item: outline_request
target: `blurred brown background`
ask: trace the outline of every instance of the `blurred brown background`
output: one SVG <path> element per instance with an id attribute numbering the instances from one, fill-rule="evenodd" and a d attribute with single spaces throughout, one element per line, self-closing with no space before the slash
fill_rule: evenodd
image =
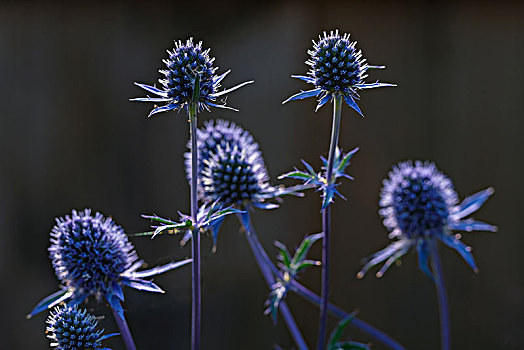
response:
<path id="1" fill-rule="evenodd" d="M 281 105 L 281 101 L 307 86 L 289 75 L 306 73 L 307 50 L 322 31 L 336 28 L 352 34 L 371 64 L 385 64 L 388 69 L 371 72 L 370 80 L 398 83 L 398 87 L 363 92 L 360 104 L 366 119 L 344 107 L 340 145 L 344 150 L 361 147 L 349 169 L 356 181 L 345 181 L 340 189 L 350 199 L 335 201 L 331 301 L 348 310 L 359 308 L 361 317 L 384 330 L 410 349 L 439 349 L 438 307 L 432 283 L 419 271 L 414 251 L 402 259 L 402 268 L 393 267 L 380 281 L 370 274 L 360 281 L 354 276 L 361 266 L 360 259 L 387 245 L 388 239 L 377 213 L 380 185 L 393 163 L 407 159 L 429 159 L 452 178 L 461 198 L 492 185 L 497 192 L 475 217 L 499 225 L 499 233 L 464 233 L 464 241 L 473 246 L 480 273 L 476 276 L 455 252 L 441 248 L 451 304 L 453 346 L 457 349 L 524 349 L 524 277 L 522 224 L 519 218 L 523 211 L 522 165 L 524 100 L 524 4 L 517 2 L 444 2 L 432 3 L 373 1 L 329 2 L 282 1 L 266 2 L 77 2 L 0 2 L 0 273 L 2 278 L 0 319 L 1 349 L 46 349 L 45 314 L 26 321 L 24 317 L 39 300 L 59 287 L 47 256 L 48 233 L 56 217 L 87 206 L 111 216 L 131 234 L 147 230 L 149 224 L 139 214 L 152 213 L 175 218 L 177 210 L 189 212 L 189 191 L 182 163 L 189 132 L 184 113 L 161 114 L 147 120 L 151 104 L 127 102 L 129 98 L 145 95 L 132 82 L 154 83 L 172 41 L 193 36 L 210 48 L 220 72 L 233 69 L 223 85 L 227 87 L 252 78 L 256 83 L 230 95 L 227 103 L 240 109 L 239 113 L 217 110 L 200 115 L 200 122 L 213 118 L 231 119 L 251 131 L 260 144 L 274 184 L 278 175 L 295 167 L 303 158 L 318 168 L 320 155 L 328 152 L 332 110 L 328 105 L 315 114 L 313 99 Z M 263 313 L 267 289 L 234 218 L 228 219 L 221 232 L 217 254 L 210 254 L 210 239 L 203 239 L 203 349 L 270 349 L 275 343 L 289 349 L 293 344 L 281 319 L 276 328 Z M 168 292 L 164 296 L 125 290 L 128 321 L 139 349 L 189 349 L 191 281 L 189 266 L 154 279 Z M 293 248 L 305 234 L 321 231 L 318 193 L 310 192 L 305 199 L 287 198 L 279 210 L 255 212 L 254 221 L 262 242 L 273 257 L 276 251 L 271 242 L 277 239 Z M 189 247 L 179 247 L 177 237 L 132 237 L 140 256 L 153 265 L 189 256 Z M 288 299 L 309 345 L 316 343 L 317 309 L 292 294 Z M 95 314 L 109 316 L 100 322 L 109 332 L 117 329 L 104 304 L 91 309 Z M 300 281 L 318 292 L 319 270 L 309 270 Z M 105 343 L 115 349 L 124 349 L 119 337 Z M 361 341 L 371 340 L 352 330 L 348 334 Z M 311 256 L 319 258 L 320 248 L 314 248 Z"/>

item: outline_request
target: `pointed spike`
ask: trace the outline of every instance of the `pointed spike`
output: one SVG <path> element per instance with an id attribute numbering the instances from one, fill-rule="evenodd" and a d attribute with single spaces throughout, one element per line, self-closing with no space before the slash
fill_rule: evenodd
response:
<path id="1" fill-rule="evenodd" d="M 306 91 L 302 91 L 294 95 L 293 95 L 286 100 L 281 103 L 284 104 L 290 101 L 300 99 L 304 99 L 310 97 L 317 96 L 321 93 L 321 89 L 319 88 L 315 89 L 314 89 Z"/>
<path id="2" fill-rule="evenodd" d="M 363 117 L 365 117 L 364 116 L 359 107 L 354 100 L 352 96 L 348 95 L 344 95 L 345 100 L 347 104 Z"/>

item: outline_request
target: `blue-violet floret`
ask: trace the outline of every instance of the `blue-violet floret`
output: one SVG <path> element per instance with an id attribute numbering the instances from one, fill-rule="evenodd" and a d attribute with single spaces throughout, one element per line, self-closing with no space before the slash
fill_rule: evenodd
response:
<path id="1" fill-rule="evenodd" d="M 453 234 L 454 230 L 461 230 L 469 232 L 474 230 L 495 232 L 497 228 L 489 224 L 471 219 L 463 219 L 468 215 L 478 210 L 483 204 L 495 191 L 491 188 L 481 191 L 468 197 L 459 204 L 457 195 L 450 179 L 436 168 L 433 163 L 417 161 L 415 163 L 408 161 L 397 164 L 389 174 L 389 178 L 384 180 L 379 202 L 380 208 L 379 213 L 383 219 L 383 224 L 390 232 L 389 237 L 396 240 L 387 247 L 371 256 L 357 276 L 361 278 L 372 267 L 386 260 L 384 265 L 376 275 L 380 278 L 390 266 L 413 247 L 418 250 L 419 265 L 423 272 L 432 277 L 428 262 L 430 245 L 439 240 L 451 248 L 455 249 L 476 272 L 477 267 L 471 253 L 471 249 L 462 242 L 459 234 Z"/>
<path id="2" fill-rule="evenodd" d="M 331 31 L 329 35 L 325 32 L 323 37 L 320 35 L 318 43 L 313 40 L 313 49 L 307 51 L 311 57 L 305 63 L 311 67 L 306 76 L 294 75 L 292 77 L 297 78 L 314 85 L 314 89 L 306 91 L 302 91 L 292 96 L 282 103 L 293 100 L 311 97 L 318 97 L 318 101 L 317 110 L 336 96 L 343 97 L 348 105 L 362 115 L 363 115 L 355 100 L 359 99 L 358 91 L 360 90 L 390 86 L 397 86 L 393 84 L 374 82 L 376 83 L 365 83 L 368 69 L 377 69 L 384 68 L 384 66 L 373 66 L 366 63 L 366 59 L 363 58 L 361 50 L 356 50 L 356 41 L 349 41 L 350 34 L 339 35 L 338 30 Z"/>

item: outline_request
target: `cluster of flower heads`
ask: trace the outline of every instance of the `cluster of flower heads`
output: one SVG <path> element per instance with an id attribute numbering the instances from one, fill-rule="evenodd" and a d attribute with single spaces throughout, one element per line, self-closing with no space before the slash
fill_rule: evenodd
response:
<path id="1" fill-rule="evenodd" d="M 252 83 L 252 80 L 222 91 L 219 91 L 221 81 L 231 72 L 229 70 L 218 77 L 215 73 L 218 67 L 213 67 L 214 59 L 209 56 L 210 49 L 202 50 L 202 42 L 195 44 L 190 37 L 185 44 L 181 41 L 175 42 L 175 47 L 172 51 L 168 51 L 169 59 L 162 60 L 168 68 L 160 71 L 166 78 L 158 80 L 164 88 L 160 89 L 154 86 L 138 83 L 134 84 L 159 97 L 136 98 L 131 101 L 154 102 L 163 102 L 167 104 L 155 108 L 150 112 L 149 116 L 162 112 L 173 110 L 179 110 L 194 102 L 198 110 L 209 110 L 209 107 L 215 107 L 231 109 L 236 111 L 236 109 L 226 106 L 225 102 L 222 104 L 217 101 L 218 98 L 247 84 Z"/>
<path id="2" fill-rule="evenodd" d="M 60 350 L 111 350 L 107 348 L 102 348 L 102 341 L 117 334 L 113 334 L 103 335 L 103 330 L 98 329 L 98 322 L 95 316 L 91 315 L 84 309 L 80 309 L 76 306 L 72 306 L 56 307 L 54 311 L 50 315 L 46 321 L 48 325 L 46 329 L 47 336 L 51 341 L 50 346 Z"/>
<path id="3" fill-rule="evenodd" d="M 123 310 L 120 303 L 124 298 L 121 286 L 123 284 L 135 289 L 163 293 L 162 289 L 152 282 L 143 279 L 175 268 L 189 263 L 191 259 L 171 263 L 147 270 L 138 272 L 138 268 L 142 266 L 144 262 L 139 260 L 132 244 L 128 239 L 123 229 L 110 218 L 106 218 L 99 213 L 92 215 L 90 208 L 80 212 L 73 210 L 71 216 L 67 215 L 63 218 L 58 218 L 51 232 L 50 258 L 57 277 L 63 285 L 62 289 L 41 301 L 29 315 L 29 317 L 65 301 L 72 305 L 80 304 L 90 296 L 95 297 L 99 301 L 103 296 L 115 311 L 123 316 Z"/>
<path id="4" fill-rule="evenodd" d="M 234 123 L 222 120 L 205 122 L 205 126 L 197 131 L 198 151 L 198 190 L 199 200 L 206 202 L 218 202 L 222 207 L 234 205 L 240 207 L 248 205 L 266 209 L 273 208 L 278 205 L 265 201 L 287 194 L 296 194 L 293 189 L 286 189 L 282 187 L 274 187 L 269 182 L 269 175 L 265 166 L 259 146 L 250 134 Z M 189 181 L 191 176 L 190 150 L 186 155 L 186 171 Z"/>
<path id="5" fill-rule="evenodd" d="M 439 171 L 433 163 L 417 161 L 414 163 L 410 161 L 399 163 L 389 174 L 389 178 L 384 181 L 379 204 L 381 208 L 379 212 L 383 219 L 384 226 L 390 231 L 389 237 L 396 240 L 387 247 L 371 256 L 358 275 L 361 279 L 368 269 L 386 260 L 384 265 L 377 274 L 379 278 L 391 265 L 413 247 L 418 250 L 419 265 L 423 272 L 432 277 L 428 262 L 430 246 L 439 240 L 451 248 L 455 249 L 473 269 L 477 269 L 470 247 L 466 246 L 460 239 L 460 235 L 451 233 L 453 230 L 476 231 L 497 231 L 496 227 L 483 222 L 464 218 L 479 209 L 483 204 L 494 192 L 492 188 L 481 191 L 467 198 L 458 204 L 458 197 L 449 178 Z"/>
<path id="6" fill-rule="evenodd" d="M 356 49 L 356 41 L 350 41 L 348 33 L 340 36 L 338 30 L 331 31 L 329 35 L 325 32 L 323 37 L 319 36 L 318 44 L 313 40 L 313 49 L 307 51 L 311 57 L 305 63 L 311 67 L 307 76 L 293 75 L 292 77 L 297 78 L 314 85 L 314 89 L 298 93 L 292 96 L 282 103 L 293 100 L 311 97 L 319 97 L 316 109 L 317 110 L 335 97 L 343 97 L 348 105 L 360 114 L 363 115 L 355 100 L 359 98 L 358 90 L 397 85 L 392 84 L 375 82 L 376 83 L 366 83 L 367 70 L 375 68 L 384 68 L 384 66 L 374 66 L 368 65 L 362 56 L 362 52 Z"/>

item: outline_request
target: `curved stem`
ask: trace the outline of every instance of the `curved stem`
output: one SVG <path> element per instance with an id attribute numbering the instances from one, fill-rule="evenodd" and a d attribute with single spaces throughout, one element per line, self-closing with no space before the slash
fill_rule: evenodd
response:
<path id="1" fill-rule="evenodd" d="M 196 350 L 200 349 L 201 306 L 201 285 L 200 262 L 200 240 L 199 229 L 192 230 L 192 256 L 193 260 L 192 267 L 192 322 L 191 345 L 191 349 Z M 191 151 L 191 214 L 193 222 L 197 222 L 198 203 L 197 202 L 197 184 L 198 176 L 197 172 L 198 168 L 197 147 L 197 107 L 196 103 L 190 103 L 188 108 L 189 112 Z"/>
<path id="2" fill-rule="evenodd" d="M 270 289 L 276 282 L 271 267 L 267 264 L 268 256 L 264 249 L 260 249 L 261 245 L 254 233 L 251 221 L 249 218 L 249 214 L 246 214 L 245 219 L 241 221 L 246 232 L 246 236 L 256 261 L 267 284 Z M 282 301 L 279 306 L 279 310 L 287 326 L 290 333 L 299 349 L 304 350 L 308 349 L 307 345 L 296 323 L 290 310 L 285 301 Z"/>
<path id="3" fill-rule="evenodd" d="M 261 270 L 266 271 L 262 273 L 266 275 L 280 276 L 281 274 L 279 270 L 270 259 L 260 242 L 252 225 L 251 221 L 249 221 L 249 235 L 246 234 L 253 253 Z M 403 346 L 386 334 L 365 322 L 355 317 L 348 326 L 359 330 L 391 349 L 398 350 L 406 350 Z M 292 280 L 290 284 L 290 290 L 319 307 L 321 300 L 320 296 L 311 291 L 296 280 Z M 333 315 L 340 319 L 347 317 L 349 313 L 328 302 L 328 311 Z"/>
<path id="4" fill-rule="evenodd" d="M 120 331 L 120 334 L 123 340 L 127 350 L 136 350 L 136 347 L 134 343 L 133 339 L 126 321 L 125 318 L 121 318 L 115 309 L 111 307 L 112 313 Z"/>
<path id="5" fill-rule="evenodd" d="M 321 297 L 317 348 L 319 350 L 323 350 L 325 347 L 327 314 L 329 295 L 329 262 L 330 240 L 331 223 L 329 202 L 326 207 L 322 211 L 322 226 L 324 235 L 322 243 L 322 266 L 321 289 Z M 340 127 L 340 122 L 342 102 L 342 96 L 335 94 L 334 101 L 333 120 L 331 140 L 330 145 L 328 162 L 326 172 L 326 180 L 329 187 L 333 181 L 333 169 L 335 154 L 338 142 Z"/>
<path id="6" fill-rule="evenodd" d="M 442 266 L 436 243 L 432 241 L 430 249 L 432 268 L 433 266 L 434 281 L 437 293 L 440 315 L 441 337 L 441 347 L 443 350 L 447 350 L 451 349 L 450 322 L 449 307 L 444 279 Z"/>
<path id="7" fill-rule="evenodd" d="M 395 340 L 383 332 L 377 329 L 371 325 L 360 319 L 355 317 L 348 326 L 359 330 L 391 349 L 398 350 L 406 350 L 403 346 Z M 295 280 L 292 280 L 290 289 L 297 294 L 316 306 L 320 306 L 321 299 L 318 295 L 308 289 Z M 350 313 L 328 302 L 328 312 L 340 319 L 346 318 Z"/>

